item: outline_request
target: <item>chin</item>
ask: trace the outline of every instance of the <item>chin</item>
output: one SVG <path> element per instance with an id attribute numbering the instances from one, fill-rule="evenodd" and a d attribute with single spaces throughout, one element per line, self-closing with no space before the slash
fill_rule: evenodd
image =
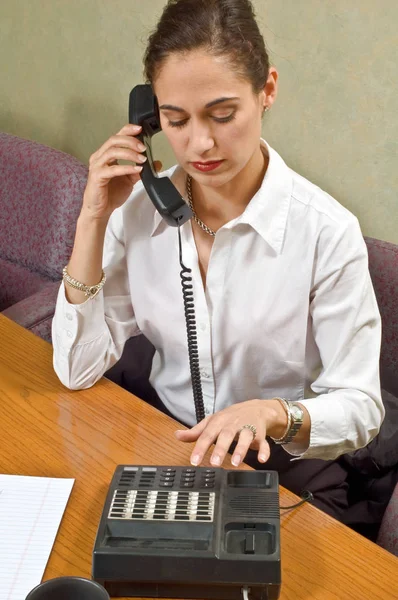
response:
<path id="1" fill-rule="evenodd" d="M 204 174 L 199 172 L 191 173 L 192 178 L 205 187 L 209 187 L 216 188 L 221 187 L 227 184 L 233 180 L 237 176 L 241 170 L 237 168 L 233 169 L 229 168 L 224 170 L 219 173 Z"/>

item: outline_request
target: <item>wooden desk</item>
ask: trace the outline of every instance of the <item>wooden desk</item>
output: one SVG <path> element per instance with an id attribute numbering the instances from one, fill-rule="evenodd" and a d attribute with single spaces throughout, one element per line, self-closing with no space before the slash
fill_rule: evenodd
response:
<path id="1" fill-rule="evenodd" d="M 106 493 L 115 465 L 124 463 L 189 465 L 191 446 L 176 442 L 173 433 L 178 426 L 175 422 L 104 378 L 90 390 L 72 392 L 61 386 L 52 369 L 52 353 L 50 345 L 0 315 L 0 472 L 21 475 L 75 478 L 75 484 L 48 563 L 44 579 L 65 575 L 77 575 L 90 577 L 92 548 Z M 305 505 L 282 514 L 281 523 L 283 572 L 281 600 L 371 600 L 398 599 L 398 559 L 311 506 Z M 281 504 L 288 505 L 298 500 L 292 493 L 281 489 Z"/>

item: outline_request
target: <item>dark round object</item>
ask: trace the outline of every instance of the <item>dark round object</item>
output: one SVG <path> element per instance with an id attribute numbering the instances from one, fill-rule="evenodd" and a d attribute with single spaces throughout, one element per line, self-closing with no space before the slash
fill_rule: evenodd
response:
<path id="1" fill-rule="evenodd" d="M 61 577 L 52 579 L 38 585 L 27 595 L 26 600 L 110 600 L 110 596 L 102 586 L 91 580 L 79 577 Z"/>

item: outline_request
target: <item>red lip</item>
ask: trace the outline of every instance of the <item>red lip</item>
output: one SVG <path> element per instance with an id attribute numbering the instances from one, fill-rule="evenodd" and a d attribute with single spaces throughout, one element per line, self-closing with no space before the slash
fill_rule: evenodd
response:
<path id="1" fill-rule="evenodd" d="M 220 166 L 223 161 L 224 160 L 221 160 L 217 161 L 209 161 L 204 163 L 202 162 L 192 162 L 191 164 L 198 170 L 202 172 L 206 172 L 211 171 L 215 169 Z"/>

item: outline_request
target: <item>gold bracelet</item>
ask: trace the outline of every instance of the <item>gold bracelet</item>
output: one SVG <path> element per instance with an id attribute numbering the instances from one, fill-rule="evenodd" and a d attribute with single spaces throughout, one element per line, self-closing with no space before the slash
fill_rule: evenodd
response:
<path id="1" fill-rule="evenodd" d="M 279 438 L 271 438 L 276 444 L 280 444 L 284 442 L 285 438 L 286 439 L 291 427 L 292 423 L 292 418 L 288 403 L 285 398 L 275 397 L 274 400 L 278 400 L 281 403 L 285 410 L 287 414 L 287 418 L 288 420 L 286 429 L 282 436 Z"/>
<path id="2" fill-rule="evenodd" d="M 73 288 L 83 292 L 87 298 L 93 299 L 103 287 L 105 283 L 106 279 L 106 274 L 102 270 L 102 276 L 101 281 L 97 284 L 92 286 L 88 286 L 80 282 L 69 275 L 67 271 L 66 265 L 63 269 L 63 281 L 68 285 Z"/>

